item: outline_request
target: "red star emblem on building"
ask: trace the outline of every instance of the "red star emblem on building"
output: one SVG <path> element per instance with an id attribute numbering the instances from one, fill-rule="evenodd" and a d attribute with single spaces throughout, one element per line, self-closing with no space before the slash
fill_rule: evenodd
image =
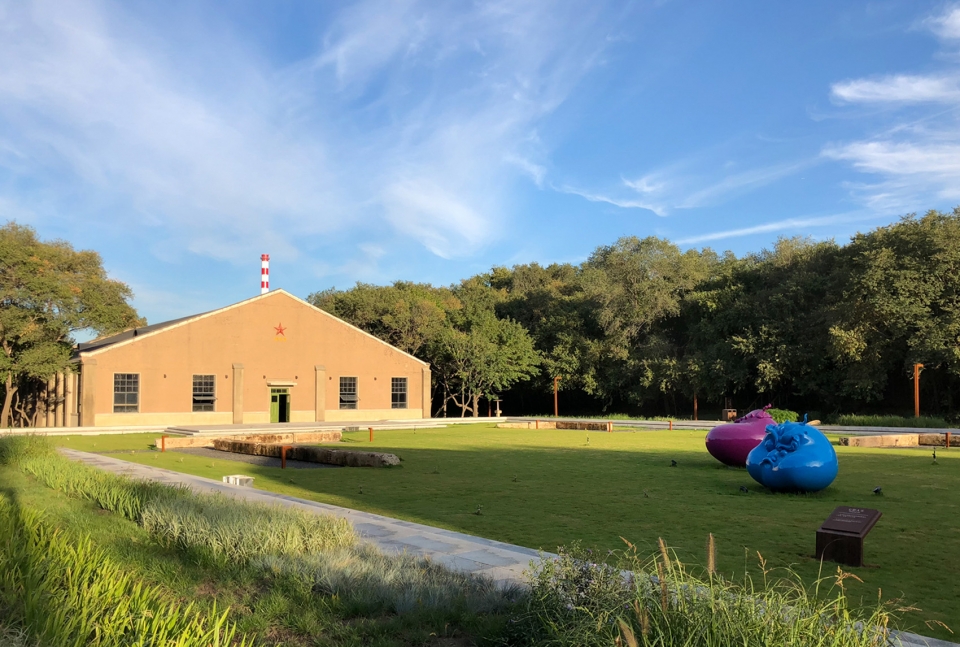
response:
<path id="1" fill-rule="evenodd" d="M 279 336 L 283 336 L 285 337 L 284 331 L 287 329 L 282 326 L 282 322 L 276 327 L 275 328 L 276 334 Z"/>

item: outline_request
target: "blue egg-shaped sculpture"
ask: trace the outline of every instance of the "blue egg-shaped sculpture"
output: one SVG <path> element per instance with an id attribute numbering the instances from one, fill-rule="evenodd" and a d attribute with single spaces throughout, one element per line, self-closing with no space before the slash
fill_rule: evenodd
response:
<path id="1" fill-rule="evenodd" d="M 746 468 L 753 479 L 771 490 L 793 492 L 815 492 L 828 487 L 836 478 L 838 471 L 838 459 L 832 444 L 818 429 L 807 424 L 806 417 L 802 423 L 789 422 L 767 426 L 765 439 L 747 455 Z"/>

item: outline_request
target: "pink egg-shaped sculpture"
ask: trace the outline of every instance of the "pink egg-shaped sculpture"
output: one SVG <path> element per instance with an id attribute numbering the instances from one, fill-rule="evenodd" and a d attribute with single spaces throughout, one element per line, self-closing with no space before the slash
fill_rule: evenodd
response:
<path id="1" fill-rule="evenodd" d="M 767 425 L 776 425 L 775 421 L 766 411 L 769 406 L 763 409 L 755 410 L 736 420 L 732 423 L 723 424 L 713 428 L 706 436 L 705 440 L 707 450 L 712 456 L 726 465 L 738 467 L 745 467 L 748 454 L 765 439 Z"/>

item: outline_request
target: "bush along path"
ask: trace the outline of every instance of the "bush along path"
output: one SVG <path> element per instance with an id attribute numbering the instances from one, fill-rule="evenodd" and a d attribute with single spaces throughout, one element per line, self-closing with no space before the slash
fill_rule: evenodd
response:
<path id="1" fill-rule="evenodd" d="M 146 467 L 177 487 L 128 479 L 68 461 L 34 439 L 0 440 L 0 465 L 13 466 L 46 485 L 138 521 L 146 533 L 166 547 L 162 550 L 212 564 L 218 586 L 231 586 L 227 574 L 242 569 L 253 588 L 265 590 L 275 606 L 277 591 L 287 591 L 287 612 L 260 617 L 259 633 L 237 637 L 236 615 L 225 611 L 194 612 L 189 605 L 167 619 L 181 634 L 168 639 L 157 612 L 172 599 L 159 588 L 151 588 L 117 569 L 102 555 L 91 554 L 90 541 L 75 541 L 62 551 L 42 538 L 60 538 L 36 513 L 18 511 L 17 497 L 4 492 L 4 523 L 0 524 L 0 612 L 10 631 L 22 631 L 48 646 L 89 644 L 212 645 L 256 640 L 264 644 L 433 644 L 427 632 L 449 636 L 450 627 L 473 627 L 473 633 L 454 632 L 460 643 L 470 644 L 469 635 L 488 645 L 654 645 L 757 646 L 773 644 L 801 647 L 884 647 L 899 640 L 885 630 L 891 623 L 890 607 L 879 603 L 867 612 L 850 608 L 843 589 L 847 575 L 840 571 L 809 590 L 796 578 L 778 576 L 762 567 L 762 578 L 733 583 L 716 574 L 709 544 L 706 570 L 700 575 L 686 569 L 664 545 L 654 560 L 640 560 L 633 549 L 601 558 L 577 547 L 537 558 L 524 587 L 506 587 L 441 567 L 421 554 L 443 555 L 444 545 L 427 546 L 422 536 L 418 555 L 388 555 L 358 538 L 340 519 L 313 513 L 314 521 L 303 517 L 315 504 L 261 492 L 284 507 L 251 506 L 240 501 L 189 492 L 183 485 L 198 489 L 219 483 Z M 362 639 L 356 632 L 357 622 L 330 628 L 301 622 L 316 606 L 336 605 L 343 615 L 366 623 Z M 60 555 L 94 565 L 78 579 L 61 576 Z M 240 526 L 259 539 L 229 550 L 223 546 Z M 420 635 L 384 632 L 385 622 L 404 622 L 421 629 Z M 254 516 L 271 510 L 272 527 L 253 524 Z M 488 554 L 505 545 L 471 537 Z M 142 468 L 110 459 L 104 466 L 119 471 Z M 168 521 L 150 526 L 153 510 L 170 517 Z M 81 590 L 89 582 L 97 598 L 89 603 Z M 408 533 L 416 533 L 419 525 L 393 521 Z M 258 492 L 237 487 L 236 494 L 253 497 Z M 407 534 L 400 543 L 413 547 L 418 540 Z M 277 634 L 276 624 L 291 617 L 283 633 Z M 98 586 L 117 591 L 102 596 Z M 365 528 L 371 537 L 377 526 Z"/>

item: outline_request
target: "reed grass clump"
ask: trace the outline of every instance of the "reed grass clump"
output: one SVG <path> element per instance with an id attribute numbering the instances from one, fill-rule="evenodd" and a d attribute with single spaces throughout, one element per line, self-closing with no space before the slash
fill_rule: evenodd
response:
<path id="1" fill-rule="evenodd" d="M 701 576 L 690 572 L 664 545 L 654 558 L 640 560 L 633 549 L 618 554 L 623 570 L 602 563 L 578 547 L 560 551 L 558 558 L 543 560 L 532 574 L 532 589 L 527 609 L 514 623 L 531 643 L 554 646 L 635 645 L 719 647 L 764 647 L 771 645 L 791 647 L 887 647 L 890 639 L 887 628 L 891 619 L 887 608 L 878 603 L 876 609 L 859 612 L 849 606 L 842 582 L 851 575 L 840 572 L 808 589 L 794 574 L 775 575 L 765 569 L 759 583 L 748 576 L 736 583 L 708 571 Z"/>
<path id="2" fill-rule="evenodd" d="M 92 501 L 102 508 L 121 515 L 143 526 L 162 544 L 178 546 L 223 563 L 244 562 L 263 554 L 299 554 L 355 545 L 357 537 L 348 521 L 331 516 L 276 506 L 250 504 L 219 495 L 197 494 L 186 488 L 127 478 L 71 461 L 60 455 L 45 438 L 18 436 L 0 439 L 0 463 L 14 464 L 47 486 L 74 497 Z"/>
<path id="3" fill-rule="evenodd" d="M 0 616 L 9 627 L 8 636 L 25 646 L 42 645 L 49 647 L 108 647 L 133 645 L 175 647 L 216 647 L 230 645 L 241 647 L 251 644 L 247 638 L 237 636 L 235 626 L 227 620 L 227 612 L 205 614 L 166 596 L 160 588 L 147 586 L 115 564 L 88 539 L 71 540 L 58 530 L 50 528 L 38 512 L 19 508 L 3 498 L 0 502 Z"/>
<path id="4" fill-rule="evenodd" d="M 353 546 L 358 540 L 348 520 L 295 509 L 239 502 L 221 495 L 192 495 L 184 498 L 162 498 L 154 501 L 142 510 L 140 524 L 162 544 L 191 550 L 199 547 L 218 561 L 233 562 L 246 562 L 261 555 L 301 555 Z"/>

